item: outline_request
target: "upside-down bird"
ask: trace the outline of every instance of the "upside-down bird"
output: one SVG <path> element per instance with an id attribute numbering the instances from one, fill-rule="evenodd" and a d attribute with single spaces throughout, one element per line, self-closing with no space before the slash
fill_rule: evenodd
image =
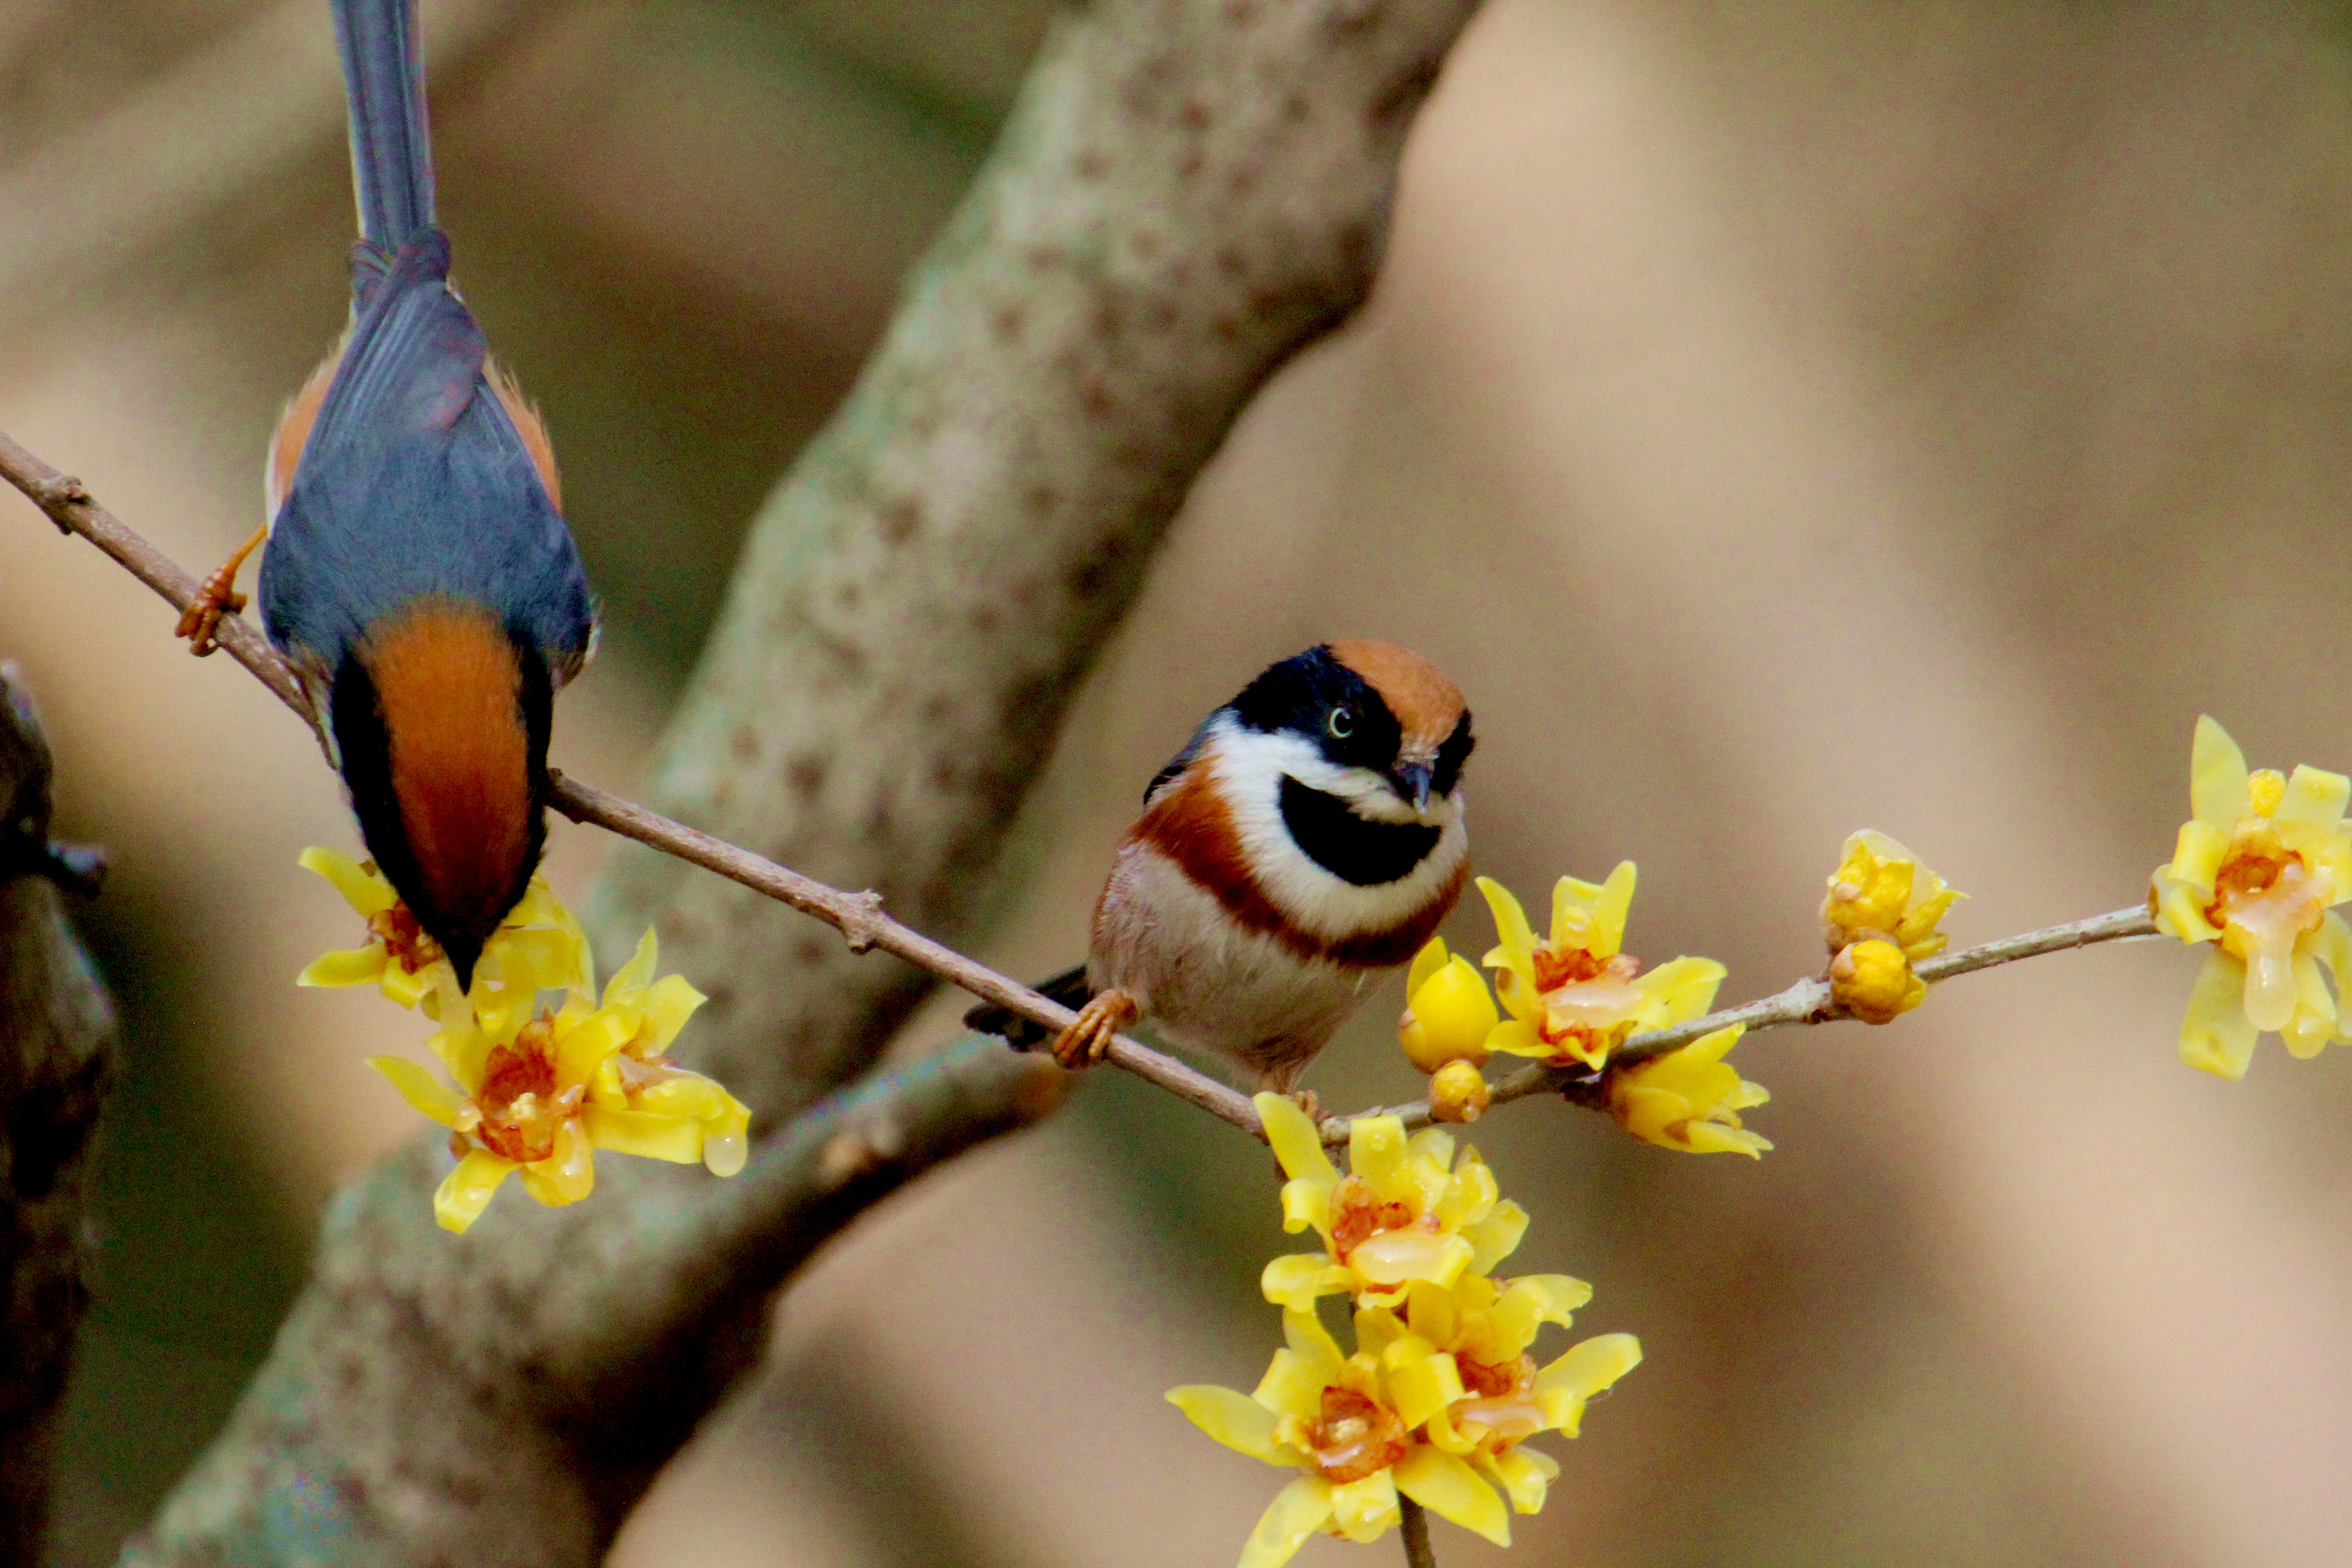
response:
<path id="1" fill-rule="evenodd" d="M 1175 1044 L 1223 1054 L 1255 1071 L 1262 1087 L 1286 1093 L 1381 974 L 1412 959 L 1455 902 L 1469 874 L 1461 773 L 1475 740 L 1459 689 L 1427 658 L 1391 644 L 1357 640 L 1324 644 L 1271 667 L 1208 719 L 1150 784 L 1097 906 L 1087 962 L 1039 987 L 1080 1013 L 1052 1047 L 1065 1068 L 1098 1061 L 1116 1031 L 1139 1019 Z M 1046 1032 L 998 1008 L 978 1007 L 966 1022 L 1025 1047 L 1044 1042 Z"/>
<path id="2" fill-rule="evenodd" d="M 206 653 L 220 615 L 243 609 L 236 568 L 266 539 L 257 584 L 264 627 L 328 721 L 330 746 L 369 850 L 425 931 L 439 942 L 466 986 L 485 942 L 526 889 L 543 849 L 552 697 L 591 658 L 596 627 L 585 574 L 562 514 L 552 451 L 540 417 L 488 355 L 481 328 L 449 284 L 449 243 L 436 225 L 421 50 L 410 0 L 331 0 L 349 102 L 352 158 L 362 237 L 352 251 L 352 316 L 343 340 L 283 411 L 268 454 L 266 523 L 208 583 L 179 629 Z"/>

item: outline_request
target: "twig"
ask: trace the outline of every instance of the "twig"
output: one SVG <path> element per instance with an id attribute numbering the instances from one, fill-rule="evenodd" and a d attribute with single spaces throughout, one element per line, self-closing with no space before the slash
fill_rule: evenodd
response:
<path id="1" fill-rule="evenodd" d="M 1423 1507 L 1409 1497 L 1400 1495 L 1401 1534 L 1409 1568 L 1438 1568 L 1430 1541 L 1426 1514 Z"/>
<path id="2" fill-rule="evenodd" d="M 571 819 L 597 826 L 716 873 L 835 926 L 856 952 L 878 948 L 1058 1034 L 1076 1017 L 1069 1009 L 883 914 L 878 894 L 845 892 L 551 769 L 551 804 Z M 177 609 L 185 609 L 200 586 L 197 580 L 89 495 L 81 483 L 47 465 L 0 432 L 0 474 L 32 500 L 62 531 L 87 538 Z M 1122 1036 L 1113 1041 L 1104 1058 L 1262 1138 L 1257 1113 L 1246 1096 L 1159 1051 Z M 292 669 L 247 619 L 224 616 L 215 640 L 316 731 L 319 720 Z"/>
<path id="3" fill-rule="evenodd" d="M 552 805 L 564 814 L 722 876 L 835 927 L 855 952 L 881 948 L 987 1002 L 1058 1033 L 1076 1019 L 1075 1012 L 882 913 L 878 893 L 848 893 L 551 769 Z M 0 474 L 32 500 L 62 531 L 86 537 L 178 609 L 185 609 L 200 584 L 187 573 L 90 497 L 79 481 L 54 469 L 0 432 Z M 1832 1002 L 1827 981 L 1809 978 L 1769 997 L 1629 1038 L 1610 1058 L 1619 1065 L 1652 1058 L 1734 1023 L 1754 1031 L 1790 1024 L 1831 1022 L 1847 1016 Z M 1914 971 L 1929 983 L 2041 954 L 2157 934 L 2148 910 L 2138 906 L 1926 959 Z M 1263 1140 L 1265 1136 L 1254 1105 L 1242 1093 L 1160 1051 L 1120 1035 L 1103 1058 Z M 293 670 L 244 618 L 224 616 L 215 639 L 317 731 L 319 721 Z M 1561 1090 L 1591 1076 L 1581 1069 L 1532 1065 L 1493 1085 L 1493 1104 Z M 1433 1121 L 1426 1100 L 1325 1118 L 1319 1127 L 1326 1144 L 1344 1144 L 1355 1116 L 1394 1113 L 1417 1129 Z"/>
<path id="4" fill-rule="evenodd" d="M 1818 978 L 1802 980 L 1775 994 L 1664 1028 L 1633 1035 L 1609 1056 L 1610 1066 L 1623 1066 L 1660 1057 L 1721 1028 L 1742 1024 L 1750 1032 L 1789 1025 L 1834 1022 L 1852 1016 L 1832 1001 L 1829 983 Z M 2027 958 L 2109 942 L 2145 939 L 2158 934 L 2152 916 L 2144 904 L 2045 928 L 1932 957 L 1915 965 L 1914 973 L 1931 984 Z M 1560 1090 L 1591 1080 L 1594 1075 L 1581 1067 L 1559 1068 L 1538 1064 L 1522 1068 L 1491 1085 L 1491 1104 Z M 1426 1100 L 1358 1114 L 1398 1114 L 1409 1127 L 1428 1126 L 1433 1121 Z M 1338 1142 L 1347 1131 L 1324 1123 L 1326 1142 Z"/>
<path id="5" fill-rule="evenodd" d="M 1057 1033 L 1076 1019 L 1074 1011 L 881 913 L 878 895 L 846 893 L 552 770 L 555 779 L 552 804 L 569 817 L 600 826 L 719 874 L 836 927 L 856 952 L 877 948 L 892 953 L 985 1001 L 1002 1006 Z M 1172 1058 L 1120 1036 L 1113 1041 L 1104 1058 L 1262 1138 L 1256 1110 L 1247 1097 Z"/>
<path id="6" fill-rule="evenodd" d="M 186 610 L 202 584 L 92 498 L 79 480 L 57 470 L 0 432 L 0 475 L 28 497 L 64 532 L 78 534 L 93 543 L 177 609 Z M 250 623 L 238 616 L 223 616 L 215 637 L 220 647 L 247 668 L 324 740 L 320 721 L 293 671 Z"/>

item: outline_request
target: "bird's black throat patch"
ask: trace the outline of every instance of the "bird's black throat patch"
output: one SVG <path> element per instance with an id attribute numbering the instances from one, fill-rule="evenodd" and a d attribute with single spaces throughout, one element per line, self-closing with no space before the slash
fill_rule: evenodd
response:
<path id="1" fill-rule="evenodd" d="M 1388 823 L 1359 816 L 1345 799 L 1313 788 L 1285 773 L 1281 784 L 1280 806 L 1285 824 L 1300 849 L 1318 866 L 1354 886 L 1371 887 L 1397 881 L 1410 875 L 1434 848 L 1443 829 L 1418 823 Z"/>

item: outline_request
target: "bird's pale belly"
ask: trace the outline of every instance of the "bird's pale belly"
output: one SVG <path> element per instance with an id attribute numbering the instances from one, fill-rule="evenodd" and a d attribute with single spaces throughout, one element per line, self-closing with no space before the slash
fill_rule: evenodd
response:
<path id="1" fill-rule="evenodd" d="M 1240 925 L 1217 899 L 1191 879 L 1172 860 L 1148 844 L 1130 843 L 1123 848 L 1098 910 L 1089 981 L 1097 991 L 1116 987 L 1136 999 L 1149 1026 L 1174 1044 L 1230 1055 L 1283 1089 L 1348 1018 L 1383 972 L 1302 958 L 1274 940 Z"/>

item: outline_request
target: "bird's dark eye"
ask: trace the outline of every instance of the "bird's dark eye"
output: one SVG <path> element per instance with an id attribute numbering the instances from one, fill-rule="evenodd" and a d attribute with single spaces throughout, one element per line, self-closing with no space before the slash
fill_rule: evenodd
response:
<path id="1" fill-rule="evenodd" d="M 1332 710 L 1327 719 L 1327 731 L 1332 738 L 1344 740 L 1354 732 L 1356 721 L 1354 713 L 1349 707 L 1341 706 Z"/>

